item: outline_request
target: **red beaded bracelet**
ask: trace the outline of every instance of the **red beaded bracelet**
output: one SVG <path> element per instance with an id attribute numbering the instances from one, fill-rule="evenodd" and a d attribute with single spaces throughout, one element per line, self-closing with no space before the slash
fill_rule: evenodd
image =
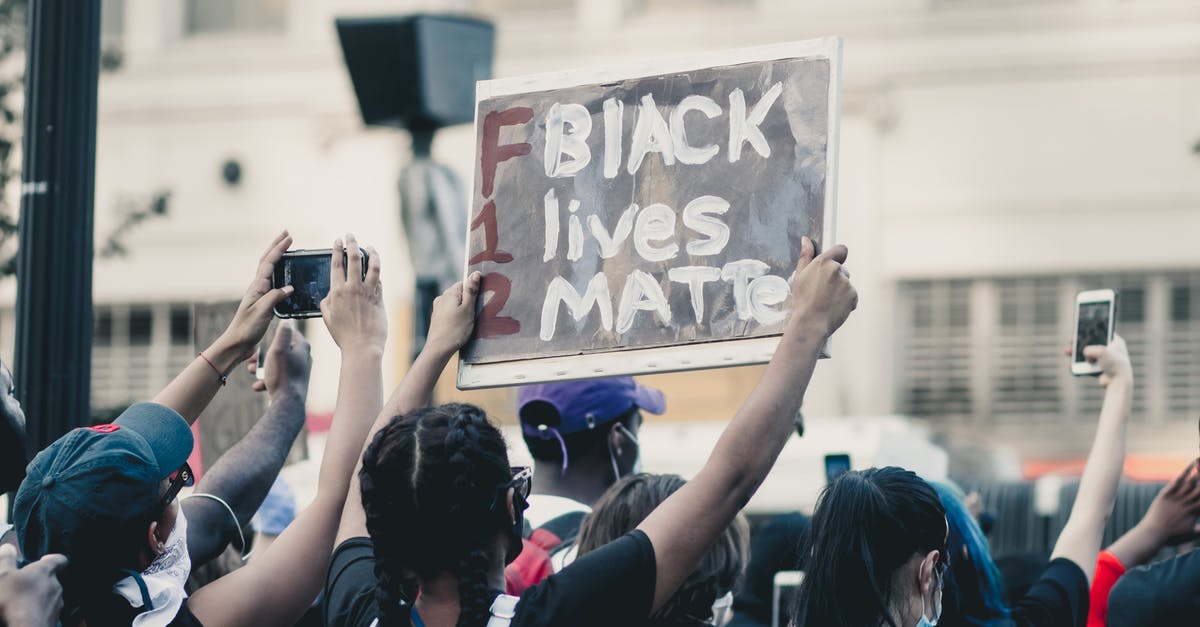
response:
<path id="1" fill-rule="evenodd" d="M 217 368 L 209 358 L 208 359 L 201 350 L 197 355 L 204 360 L 214 371 L 218 375 L 220 383 L 223 387 L 226 385 L 228 377 Z"/>

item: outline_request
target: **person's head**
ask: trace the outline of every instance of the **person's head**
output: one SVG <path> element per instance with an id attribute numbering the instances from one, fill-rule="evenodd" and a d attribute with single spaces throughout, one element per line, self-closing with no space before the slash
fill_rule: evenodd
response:
<path id="1" fill-rule="evenodd" d="M 802 627 L 910 627 L 937 622 L 940 613 L 942 580 L 947 563 L 945 551 L 947 532 L 946 513 L 930 485 L 911 471 L 893 467 L 846 472 L 829 484 L 820 496 L 813 515 L 810 554 L 798 596 L 796 624 Z"/>
<path id="2" fill-rule="evenodd" d="M 574 469 L 584 472 L 607 471 L 610 482 L 639 470 L 640 452 L 637 442 L 637 433 L 642 421 L 641 410 L 660 415 L 666 410 L 662 392 L 639 385 L 630 376 L 525 386 L 518 390 L 518 413 L 525 442 L 536 462 L 557 468 L 562 476 Z"/>
<path id="3" fill-rule="evenodd" d="M 472 405 L 455 403 L 421 409 L 395 418 L 376 434 L 364 452 L 359 476 L 367 527 L 374 546 L 381 624 L 409 624 L 409 605 L 415 600 L 421 582 L 452 575 L 457 581 L 460 600 L 459 625 L 476 627 L 486 622 L 491 599 L 488 594 L 489 576 L 502 573 L 504 564 L 516 557 L 521 547 L 522 514 L 528 492 L 528 472 L 510 468 L 504 438 L 481 409 Z"/>
<path id="4" fill-rule="evenodd" d="M 20 404 L 14 395 L 14 383 L 12 373 L 6 364 L 0 361 L 0 493 L 6 493 L 15 490 L 24 477 L 25 467 L 29 460 L 29 455 L 25 416 Z"/>
<path id="5" fill-rule="evenodd" d="M 66 555 L 70 564 L 60 575 L 64 588 L 64 623 L 71 623 L 85 617 L 90 624 L 98 624 L 114 583 L 128 575 L 144 570 L 165 548 L 178 517 L 177 493 L 192 478 L 186 463 L 194 442 L 188 423 L 173 410 L 150 402 L 132 405 L 112 424 L 73 429 L 34 457 L 15 498 L 13 518 L 22 552 L 30 560 L 53 552 Z"/>
<path id="6" fill-rule="evenodd" d="M 714 615 L 713 604 L 731 593 L 737 585 L 743 571 L 749 544 L 749 529 L 744 517 L 739 515 L 726 529 L 706 555 L 701 563 L 689 576 L 667 603 L 652 618 L 656 625 L 685 625 L 722 624 Z M 580 557 L 635 529 L 655 508 L 686 483 L 681 477 L 674 475 L 636 474 L 624 478 L 616 483 L 598 500 L 580 528 L 577 543 Z"/>
<path id="7" fill-rule="evenodd" d="M 962 492 L 952 485 L 933 481 L 933 486 L 945 510 L 949 531 L 947 546 L 950 567 L 946 574 L 942 620 L 951 625 L 966 624 L 984 626 L 1008 624 L 1009 611 L 1004 602 L 1004 589 L 1000 574 L 992 558 L 986 537 L 975 518 L 964 505 Z"/>

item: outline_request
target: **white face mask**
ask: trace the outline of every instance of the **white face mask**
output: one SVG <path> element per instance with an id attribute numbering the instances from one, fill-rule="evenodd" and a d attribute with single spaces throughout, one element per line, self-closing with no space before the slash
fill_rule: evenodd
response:
<path id="1" fill-rule="evenodd" d="M 943 586 L 943 576 L 935 565 L 934 570 L 934 576 L 936 580 L 936 585 L 932 596 L 936 596 L 936 601 L 932 602 L 934 609 L 934 614 L 932 619 L 926 617 L 926 609 L 925 598 L 922 594 L 921 600 L 922 604 L 922 611 L 921 616 L 915 627 L 936 627 L 942 612 L 942 605 L 940 596 Z"/>
<path id="2" fill-rule="evenodd" d="M 137 615 L 133 622 L 133 627 L 164 627 L 174 620 L 187 596 L 184 586 L 190 574 L 191 563 L 187 545 L 187 523 L 182 507 L 179 507 L 175 524 L 163 550 L 144 571 L 135 576 L 126 577 L 116 584 L 114 591 L 128 601 L 132 607 L 139 608 L 145 607 L 148 600 L 150 609 Z M 144 594 L 138 579 L 145 585 Z"/>

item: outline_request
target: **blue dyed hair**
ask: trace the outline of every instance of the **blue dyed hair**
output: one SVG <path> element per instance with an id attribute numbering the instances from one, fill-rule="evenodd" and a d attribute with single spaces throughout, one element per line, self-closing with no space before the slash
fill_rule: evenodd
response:
<path id="1" fill-rule="evenodd" d="M 940 623 L 950 626 L 971 625 L 986 627 L 998 627 L 1011 624 L 1009 611 L 1004 601 L 1004 589 L 999 572 L 991 556 L 987 540 L 974 516 L 964 506 L 961 490 L 950 484 L 931 482 L 945 510 L 949 531 L 947 545 L 950 567 L 947 573 L 943 598 L 943 612 Z"/>

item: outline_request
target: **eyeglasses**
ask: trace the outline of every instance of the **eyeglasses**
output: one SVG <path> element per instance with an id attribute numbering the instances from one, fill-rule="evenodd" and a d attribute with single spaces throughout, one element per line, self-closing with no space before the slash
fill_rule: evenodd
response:
<path id="1" fill-rule="evenodd" d="M 193 485 L 193 472 L 189 465 L 185 462 L 177 471 L 168 477 L 170 482 L 166 491 L 160 499 L 160 511 L 164 511 L 175 499 L 183 487 Z"/>
<path id="2" fill-rule="evenodd" d="M 515 492 L 520 495 L 523 500 L 527 500 L 531 492 L 531 483 L 533 475 L 533 468 L 524 466 L 510 467 L 512 480 L 505 486 L 514 488 Z"/>
<path id="3" fill-rule="evenodd" d="M 518 466 L 516 467 L 510 467 L 511 476 L 511 480 L 498 486 L 496 493 L 489 508 L 494 511 L 497 506 L 510 488 L 514 489 L 516 495 L 520 496 L 520 503 L 524 503 L 527 508 L 527 501 L 531 492 L 531 480 L 533 475 L 533 471 L 531 467 Z"/>

